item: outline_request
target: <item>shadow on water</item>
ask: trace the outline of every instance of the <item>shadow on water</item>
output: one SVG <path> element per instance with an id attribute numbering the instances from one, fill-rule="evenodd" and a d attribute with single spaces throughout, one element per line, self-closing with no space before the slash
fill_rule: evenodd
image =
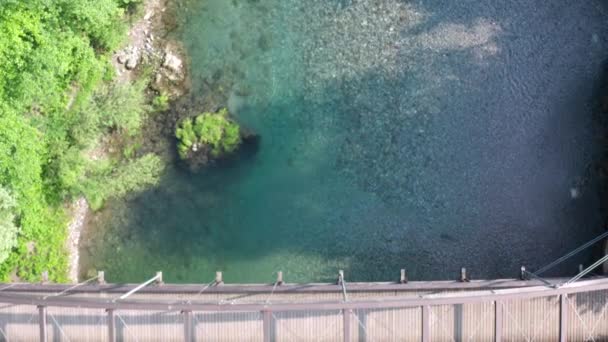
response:
<path id="1" fill-rule="evenodd" d="M 401 267 L 407 268 L 411 279 L 454 279 L 461 266 L 469 268 L 473 277 L 514 277 L 522 264 L 534 270 L 593 237 L 601 228 L 593 162 L 597 155 L 590 98 L 606 49 L 604 21 L 588 5 L 563 1 L 533 4 L 517 1 L 501 3 L 429 1 L 410 16 L 425 19 L 398 27 L 394 45 L 388 46 L 389 58 L 357 45 L 362 56 L 385 62 L 367 65 L 356 74 L 340 68 L 361 57 L 342 55 L 345 61 L 334 69 L 318 63 L 326 56 L 306 55 L 311 60 L 294 66 L 301 74 L 289 70 L 297 59 L 273 54 L 268 76 L 254 76 L 253 97 L 267 91 L 266 99 L 246 100 L 238 106 L 237 118 L 263 136 L 257 154 L 194 174 L 171 166 L 159 186 L 125 201 L 111 203 L 107 217 L 93 232 L 94 245 L 88 249 L 90 267 L 106 270 L 109 280 L 138 281 L 162 268 L 169 282 L 210 282 L 215 270 L 223 270 L 227 281 L 251 282 L 272 281 L 274 271 L 283 270 L 288 281 L 334 280 L 337 269 L 343 268 L 351 280 L 395 280 Z M 266 70 L 265 58 L 253 56 L 251 65 L 220 66 L 245 75 L 239 69 Z M 318 77 L 314 87 L 292 80 L 335 70 L 337 77 Z M 563 266 L 552 275 L 571 274 L 579 262 L 586 262 L 587 254 Z M 208 63 L 193 63 L 194 75 L 204 80 L 207 66 L 211 75 L 218 75 Z M 342 2 L 345 13 L 361 11 L 357 3 Z M 204 41 L 193 40 L 188 47 L 192 53 L 204 49 Z M 229 34 L 230 41 L 247 42 L 245 33 Z M 288 42 L 276 28 L 272 39 Z M 251 56 L 246 47 L 237 47 L 245 56 Z M 343 30 L 359 34 L 356 28 Z M 327 46 L 341 46 L 337 40 Z"/>

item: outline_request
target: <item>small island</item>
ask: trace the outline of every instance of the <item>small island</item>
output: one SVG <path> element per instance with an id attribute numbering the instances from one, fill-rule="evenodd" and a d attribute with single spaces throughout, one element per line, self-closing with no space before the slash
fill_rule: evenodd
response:
<path id="1" fill-rule="evenodd" d="M 215 113 L 206 112 L 199 115 L 181 120 L 176 127 L 175 134 L 178 141 L 177 147 L 180 158 L 188 164 L 191 170 L 195 171 L 215 160 L 227 157 L 235 152 L 243 141 L 239 124 L 231 119 L 227 109 L 224 108 Z"/>

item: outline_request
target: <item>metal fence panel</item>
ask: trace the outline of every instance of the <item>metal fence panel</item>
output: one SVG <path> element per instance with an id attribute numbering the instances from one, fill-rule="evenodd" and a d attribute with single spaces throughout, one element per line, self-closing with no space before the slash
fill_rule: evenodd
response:
<path id="1" fill-rule="evenodd" d="M 178 311 L 150 311 L 128 310 L 114 310 L 115 320 L 116 339 L 119 341 L 183 341 L 184 331 L 184 325 L 183 314 Z"/>
<path id="2" fill-rule="evenodd" d="M 420 307 L 415 307 L 411 308 L 387 309 L 365 309 L 353 310 L 353 317 L 351 325 L 350 323 L 352 340 L 355 341 L 402 341 L 406 342 L 413 341 L 420 342 L 422 337 L 422 311 Z"/>
<path id="3" fill-rule="evenodd" d="M 515 342 L 524 341 L 559 341 L 559 323 L 560 315 L 559 296 L 549 296 L 529 299 L 504 301 L 503 310 L 503 341 L 511 341 Z"/>
<path id="4" fill-rule="evenodd" d="M 431 341 L 468 341 L 473 342 L 494 341 L 495 333 L 495 307 L 494 302 L 481 302 L 483 303 L 467 304 L 443 305 L 430 308 L 430 329 L 431 333 L 430 337 Z"/>
<path id="5" fill-rule="evenodd" d="M 20 341 L 38 341 L 39 337 L 39 322 L 38 311 L 37 306 L 4 304 L 0 303 L 0 341 L 11 341 L 15 340 Z"/>
<path id="6" fill-rule="evenodd" d="M 223 313 L 211 312 L 193 312 L 194 338 L 197 341 L 216 341 L 255 342 L 259 342 L 263 341 L 263 320 L 261 312 L 227 312 Z"/>
<path id="7" fill-rule="evenodd" d="M 320 342 L 331 341 L 343 341 L 343 328 L 342 330 L 343 319 L 342 310 L 334 311 L 311 311 L 289 312 L 277 312 L 272 314 L 273 320 L 272 330 L 275 338 L 273 340 L 278 342 L 287 341 L 309 341 L 313 335 L 315 340 Z"/>
<path id="8" fill-rule="evenodd" d="M 567 320 L 568 330 L 568 341 L 604 341 L 608 340 L 608 303 L 608 291 L 600 291 L 586 292 L 569 295 L 567 300 L 568 310 Z"/>
<path id="9" fill-rule="evenodd" d="M 105 310 L 97 309 L 75 308 L 47 307 L 47 334 L 49 341 L 107 341 L 107 315 Z"/>

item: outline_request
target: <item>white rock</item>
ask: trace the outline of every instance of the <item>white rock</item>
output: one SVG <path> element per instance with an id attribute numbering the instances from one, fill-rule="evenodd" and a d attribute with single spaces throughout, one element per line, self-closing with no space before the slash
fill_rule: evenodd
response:
<path id="1" fill-rule="evenodd" d="M 181 59 L 169 51 L 166 51 L 162 65 L 164 67 L 174 72 L 181 72 L 182 65 L 183 63 Z"/>
<path id="2" fill-rule="evenodd" d="M 134 69 L 137 65 L 140 57 L 135 54 L 134 54 L 130 56 L 126 62 L 125 67 L 129 70 L 130 70 Z"/>

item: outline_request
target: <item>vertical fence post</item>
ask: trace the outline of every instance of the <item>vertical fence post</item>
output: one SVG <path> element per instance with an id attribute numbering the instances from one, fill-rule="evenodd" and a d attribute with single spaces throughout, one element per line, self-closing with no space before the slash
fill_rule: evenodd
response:
<path id="1" fill-rule="evenodd" d="M 427 304 L 422 307 L 422 342 L 430 342 L 430 308 Z"/>
<path id="2" fill-rule="evenodd" d="M 406 273 L 406 269 L 401 269 L 400 272 L 400 283 L 403 284 L 407 283 L 408 281 L 407 275 Z"/>
<path id="3" fill-rule="evenodd" d="M 346 342 L 350 342 L 351 340 L 351 320 L 352 310 L 348 309 L 343 309 L 343 341 Z"/>
<path id="4" fill-rule="evenodd" d="M 184 341 L 187 342 L 192 342 L 193 340 L 193 324 L 192 311 L 188 310 L 187 310 L 182 311 L 182 312 L 184 316 Z"/>
<path id="5" fill-rule="evenodd" d="M 264 310 L 266 311 L 262 311 L 263 319 L 263 341 L 266 342 L 271 342 L 272 340 L 272 311 L 268 310 Z"/>
<path id="6" fill-rule="evenodd" d="M 108 337 L 108 341 L 111 342 L 115 342 L 116 340 L 115 319 L 114 309 L 107 309 L 107 317 Z"/>
<path id="7" fill-rule="evenodd" d="M 42 342 L 46 342 L 47 340 L 47 312 L 47 308 L 44 306 L 38 306 L 39 316 L 39 329 L 40 341 Z"/>
<path id="8" fill-rule="evenodd" d="M 496 301 L 494 302 L 495 310 L 495 339 L 494 337 L 495 342 L 501 342 L 502 338 L 503 322 L 503 305 L 502 301 Z"/>
<path id="9" fill-rule="evenodd" d="M 567 321 L 568 311 L 567 294 L 562 294 L 560 297 L 560 313 L 559 330 L 560 342 L 566 342 L 567 340 L 568 332 Z"/>

